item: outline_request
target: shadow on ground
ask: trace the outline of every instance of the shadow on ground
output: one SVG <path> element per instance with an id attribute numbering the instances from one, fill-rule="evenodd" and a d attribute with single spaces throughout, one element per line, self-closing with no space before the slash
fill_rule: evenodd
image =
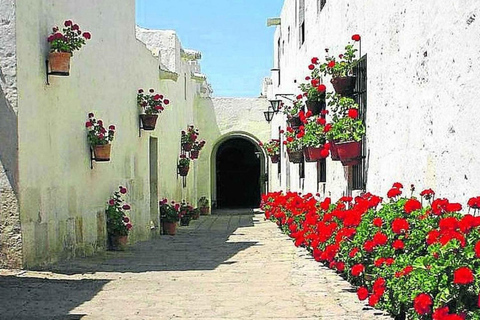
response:
<path id="1" fill-rule="evenodd" d="M 81 319 L 83 315 L 69 314 L 69 311 L 90 300 L 96 295 L 109 280 L 57 280 L 28 277 L 6 276 L 0 276 L 0 319 Z"/>
<path id="2" fill-rule="evenodd" d="M 43 271 L 50 271 L 63 274 L 70 274 L 104 272 L 131 272 L 136 273 L 152 271 L 176 271 L 199 270 L 212 270 L 223 264 L 231 264 L 236 262 L 228 260 L 239 252 L 257 244 L 257 241 L 239 242 L 233 241 L 229 238 L 237 232 L 239 228 L 252 227 L 257 219 L 252 212 L 245 212 L 228 215 L 224 214 L 219 215 L 203 216 L 198 220 L 192 221 L 189 227 L 179 227 L 176 236 L 163 235 L 155 239 L 129 246 L 127 251 L 103 252 L 91 257 L 74 259 L 36 270 Z"/>

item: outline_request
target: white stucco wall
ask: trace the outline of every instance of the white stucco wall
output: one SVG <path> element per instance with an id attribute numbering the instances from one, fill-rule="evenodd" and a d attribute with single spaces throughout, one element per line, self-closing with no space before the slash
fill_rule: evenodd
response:
<path id="1" fill-rule="evenodd" d="M 368 170 L 367 191 L 384 194 L 394 181 L 400 181 L 407 185 L 415 184 L 418 190 L 428 187 L 435 189 L 440 196 L 445 196 L 465 203 L 468 197 L 478 194 L 478 176 L 480 169 L 479 133 L 475 129 L 480 116 L 476 109 L 476 99 L 480 84 L 477 80 L 480 73 L 480 66 L 474 62 L 480 46 L 480 2 L 472 0 L 444 3 L 432 0 L 420 2 L 412 0 L 385 5 L 384 1 L 328 1 L 323 10 L 318 12 L 316 1 L 306 2 L 305 22 L 306 28 L 306 41 L 300 46 L 298 38 L 299 32 L 295 17 L 295 1 L 285 1 L 281 16 L 281 26 L 277 27 L 274 39 L 275 48 L 274 53 L 277 62 L 277 42 L 280 36 L 283 47 L 280 52 L 281 83 L 278 87 L 278 72 L 272 72 L 274 93 L 299 93 L 298 85 L 308 73 L 307 67 L 312 57 L 324 58 L 324 48 L 329 48 L 331 53 L 340 54 L 353 33 L 362 35 L 362 54 L 368 54 L 368 93 L 367 130 Z M 339 196 L 346 190 L 345 172 L 340 163 L 328 161 L 327 172 L 326 195 Z M 291 165 L 292 180 L 291 189 L 307 192 L 317 192 L 315 164 L 307 164 L 304 189 L 300 188 L 296 182 L 297 165 Z M 281 117 L 276 117 L 272 123 L 272 136 L 276 137 L 277 127 L 286 125 Z M 281 181 L 272 176 L 272 183 L 283 189 L 287 187 L 285 173 Z M 326 78 L 327 90 L 334 90 Z"/>
<path id="2" fill-rule="evenodd" d="M 136 39 L 134 0 L 125 1 L 120 5 L 114 0 L 77 2 L 38 0 L 18 2 L 17 10 L 18 87 L 19 95 L 19 189 L 25 266 L 41 264 L 78 255 L 88 255 L 105 247 L 105 230 L 104 211 L 109 197 L 122 184 L 129 189 L 125 200 L 133 206 L 130 214 L 134 226 L 129 236 L 129 242 L 148 239 L 152 233 L 150 221 L 158 227 L 156 212 L 150 212 L 150 137 L 158 140 L 158 195 L 152 195 L 154 204 L 160 198 L 166 197 L 178 201 L 184 199 L 193 203 L 197 201 L 194 189 L 195 168 L 187 178 L 187 187 L 183 188 L 175 170 L 180 151 L 180 132 L 193 122 L 193 104 L 202 86 L 190 76 L 194 69 L 187 60 L 176 60 L 177 81 L 162 79 L 160 70 L 161 62 L 155 52 L 169 52 L 162 59 L 180 56 L 181 44 L 173 31 L 155 32 L 156 39 L 170 39 L 166 42 L 150 44 L 139 29 L 138 37 L 149 43 L 148 46 Z M 47 38 L 53 25 L 61 25 L 68 18 L 79 24 L 82 30 L 91 32 L 92 39 L 72 57 L 70 77 L 50 77 L 50 85 L 46 85 L 45 62 L 48 52 Z M 91 171 L 85 125 L 88 112 L 93 112 L 108 125 L 113 123 L 117 128 L 110 162 L 95 164 Z M 172 102 L 159 117 L 155 131 L 142 131 L 139 138 L 138 110 L 136 104 L 137 88 L 153 88 Z M 156 50 L 155 45 L 162 45 Z"/>

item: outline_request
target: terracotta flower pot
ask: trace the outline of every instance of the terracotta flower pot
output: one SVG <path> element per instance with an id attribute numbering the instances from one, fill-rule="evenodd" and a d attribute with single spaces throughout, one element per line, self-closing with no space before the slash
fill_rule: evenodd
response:
<path id="1" fill-rule="evenodd" d="M 192 144 L 190 143 L 183 143 L 182 145 L 182 149 L 185 151 L 189 152 L 192 148 Z"/>
<path id="2" fill-rule="evenodd" d="M 336 148 L 336 143 L 334 141 L 330 141 L 330 148 L 331 160 L 334 161 L 339 161 L 340 159 L 338 155 L 337 146 Z"/>
<path id="3" fill-rule="evenodd" d="M 128 239 L 128 235 L 109 235 L 109 250 L 120 251 L 124 251 L 127 247 Z"/>
<path id="4" fill-rule="evenodd" d="M 344 166 L 358 165 L 361 161 L 362 144 L 361 141 L 355 142 L 357 141 L 351 141 L 349 142 L 337 142 L 336 145 L 337 150 L 340 160 Z"/>
<path id="5" fill-rule="evenodd" d="M 199 151 L 197 150 L 191 150 L 190 153 L 190 158 L 193 159 L 198 159 L 199 155 Z"/>
<path id="6" fill-rule="evenodd" d="M 112 144 L 106 144 L 104 145 L 97 145 L 93 147 L 94 155 L 94 160 L 97 161 L 110 161 L 111 145 Z"/>
<path id="7" fill-rule="evenodd" d="M 68 76 L 69 75 L 70 63 L 71 53 L 67 52 L 51 52 L 48 59 L 49 65 L 49 74 L 56 75 Z"/>
<path id="8" fill-rule="evenodd" d="M 179 175 L 182 176 L 187 176 L 189 171 L 189 167 L 178 167 Z"/>
<path id="9" fill-rule="evenodd" d="M 287 121 L 292 129 L 297 130 L 298 130 L 302 123 L 299 117 L 297 116 L 293 117 L 291 117 L 287 119 Z"/>
<path id="10" fill-rule="evenodd" d="M 322 159 L 321 152 L 322 148 L 312 147 L 305 147 L 303 150 L 303 152 L 305 159 L 306 162 L 315 162 L 318 160 Z"/>
<path id="11" fill-rule="evenodd" d="M 163 224 L 163 228 L 164 234 L 170 235 L 174 235 L 176 234 L 176 230 L 177 224 L 176 222 L 168 222 L 164 221 Z"/>
<path id="12" fill-rule="evenodd" d="M 325 100 L 321 101 L 308 101 L 307 99 L 306 104 L 307 110 L 312 112 L 313 115 L 318 115 L 322 112 L 321 111 L 326 109 L 326 104 Z"/>
<path id="13" fill-rule="evenodd" d="M 287 150 L 289 158 L 289 161 L 293 163 L 301 163 L 303 160 L 303 150 L 293 151 L 289 151 Z"/>
<path id="14" fill-rule="evenodd" d="M 349 96 L 353 95 L 355 86 L 356 78 L 357 77 L 346 76 L 348 77 L 342 77 L 332 78 L 331 81 L 336 93 L 341 95 L 344 96 Z"/>
<path id="15" fill-rule="evenodd" d="M 142 126 L 144 130 L 150 131 L 155 129 L 156 123 L 158 116 L 157 114 L 141 114 L 140 117 L 142 122 Z"/>
<path id="16" fill-rule="evenodd" d="M 279 161 L 279 155 L 277 154 L 275 155 L 271 155 L 270 158 L 272 163 L 278 163 Z"/>

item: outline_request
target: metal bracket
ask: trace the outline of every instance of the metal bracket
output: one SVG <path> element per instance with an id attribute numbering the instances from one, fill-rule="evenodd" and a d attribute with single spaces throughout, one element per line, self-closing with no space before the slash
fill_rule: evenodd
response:
<path id="1" fill-rule="evenodd" d="M 45 68 L 46 74 L 46 84 L 49 85 L 50 85 L 49 81 L 49 77 L 50 75 L 59 76 L 69 76 L 69 72 L 49 72 L 49 59 L 45 60 L 45 64 L 46 70 Z"/>

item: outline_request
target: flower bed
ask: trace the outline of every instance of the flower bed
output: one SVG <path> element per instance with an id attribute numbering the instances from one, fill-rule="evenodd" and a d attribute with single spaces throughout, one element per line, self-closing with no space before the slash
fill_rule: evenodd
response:
<path id="1" fill-rule="evenodd" d="M 389 201 L 382 203 L 382 198 L 368 193 L 358 198 L 344 197 L 334 204 L 329 197 L 319 203 L 312 194 L 302 195 L 292 192 L 284 194 L 279 192 L 262 195 L 262 205 L 266 218 L 275 222 L 293 239 L 296 246 L 304 246 L 311 252 L 314 258 L 340 273 L 357 288 L 357 295 L 360 300 L 367 300 L 370 306 L 385 310 L 398 318 L 443 320 L 468 319 L 480 319 L 480 267 L 480 218 L 470 214 L 461 214 L 462 206 L 445 199 L 435 199 L 435 194 L 430 188 L 421 192 L 419 200 L 413 196 L 414 186 L 410 197 L 402 197 L 402 185 L 396 182 L 387 194 Z M 480 203 L 480 197 L 469 199 L 468 205 L 475 215 Z"/>

